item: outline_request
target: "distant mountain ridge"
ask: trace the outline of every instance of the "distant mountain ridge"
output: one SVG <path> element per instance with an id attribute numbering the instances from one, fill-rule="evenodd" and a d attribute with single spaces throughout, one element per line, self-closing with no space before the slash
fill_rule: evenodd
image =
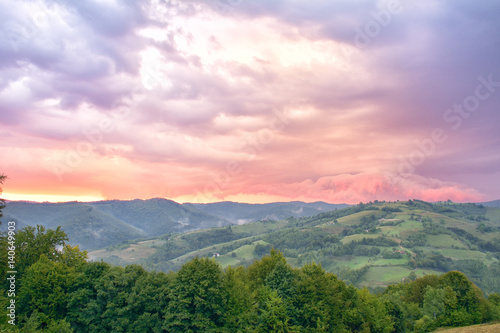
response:
<path id="1" fill-rule="evenodd" d="M 316 215 L 320 213 L 336 209 L 340 209 L 350 206 L 346 204 L 331 204 L 323 202 L 319 202 L 307 203 L 298 201 L 288 202 L 281 202 L 262 204 L 257 204 L 239 203 L 226 201 L 222 202 L 203 204 L 198 204 L 186 203 L 185 205 L 209 214 L 218 216 L 228 220 L 236 224 L 241 224 L 263 220 L 281 220 L 291 216 L 296 217 L 308 217 Z"/>
<path id="2" fill-rule="evenodd" d="M 496 200 L 492 201 L 480 203 L 481 204 L 487 207 L 491 207 L 500 208 L 500 200 Z"/>
<path id="3" fill-rule="evenodd" d="M 155 236 L 172 233 L 180 233 L 200 229 L 225 226 L 233 224 L 241 224 L 268 219 L 284 219 L 291 216 L 296 217 L 308 217 L 327 211 L 349 206 L 344 204 L 337 205 L 321 202 L 309 203 L 299 202 L 260 204 L 249 204 L 230 202 L 225 202 L 205 204 L 179 203 L 161 198 L 144 200 L 138 199 L 125 201 L 117 200 L 90 202 L 41 203 L 21 201 L 8 201 L 2 219 L 1 229 L 5 230 L 7 221 L 16 221 L 18 229 L 39 224 L 49 228 L 55 228 L 59 225 L 68 234 L 70 244 L 78 245 L 83 249 L 93 249 L 100 248 L 130 240 Z"/>

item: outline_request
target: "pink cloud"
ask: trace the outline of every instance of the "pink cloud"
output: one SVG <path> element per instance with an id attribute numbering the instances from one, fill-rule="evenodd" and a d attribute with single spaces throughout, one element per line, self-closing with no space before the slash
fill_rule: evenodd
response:
<path id="1" fill-rule="evenodd" d="M 309 179 L 300 182 L 287 184 L 285 183 L 266 185 L 249 186 L 247 191 L 242 193 L 257 193 L 261 192 L 295 200 L 314 201 L 318 200 L 337 203 L 347 203 L 352 204 L 376 200 L 405 200 L 413 198 L 429 201 L 451 200 L 461 202 L 477 202 L 485 199 L 484 195 L 471 188 L 458 184 L 431 179 L 418 176 L 412 176 L 405 179 L 392 179 L 388 176 L 377 174 L 359 174 L 355 175 L 343 174 L 342 175 L 322 177 L 316 180 Z"/>
<path id="2" fill-rule="evenodd" d="M 32 10 L 49 10 L 58 18 L 40 25 L 36 35 L 23 40 L 16 51 L 3 42 L 0 47 L 0 171 L 12 176 L 12 191 L 59 193 L 98 192 L 107 198 L 161 197 L 192 197 L 202 191 L 209 199 L 248 198 L 319 200 L 354 203 L 361 201 L 408 199 L 473 201 L 491 198 L 499 193 L 489 179 L 497 179 L 500 159 L 498 152 L 500 91 L 493 82 L 490 95 L 468 118 L 462 118 L 461 130 L 453 130 L 443 118 L 444 112 L 474 93 L 480 75 L 500 81 L 497 63 L 500 53 L 494 42 L 499 39 L 500 23 L 491 16 L 499 4 L 438 3 L 434 7 L 415 3 L 396 17 L 363 49 L 354 44 L 356 30 L 374 19 L 371 11 L 379 9 L 374 1 L 364 1 L 365 7 L 348 1 L 330 2 L 246 1 L 221 13 L 194 0 L 151 5 L 82 3 L 53 6 L 40 1 L 40 9 L 29 8 L 29 3 L 0 4 L 0 19 L 25 19 Z M 408 157 L 436 126 L 444 130 L 448 138 L 414 168 L 413 175 L 392 180 L 384 175 L 398 169 L 401 157 Z M 112 129 L 101 132 L 101 120 L 111 120 Z M 127 111 L 127 116 L 118 119 L 113 115 L 118 109 Z M 285 120 L 276 128 L 276 109 Z M 91 147 L 91 152 L 82 151 L 79 147 Z M 457 23 L 455 17 L 469 18 Z"/>

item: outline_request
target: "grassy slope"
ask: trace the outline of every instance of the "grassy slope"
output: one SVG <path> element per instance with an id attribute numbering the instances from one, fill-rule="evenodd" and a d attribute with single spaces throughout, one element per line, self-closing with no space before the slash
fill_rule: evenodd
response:
<path id="1" fill-rule="evenodd" d="M 336 258 L 323 264 L 326 270 L 335 271 L 342 267 L 357 269 L 369 264 L 369 269 L 360 285 L 367 286 L 385 286 L 389 284 L 399 282 L 412 271 L 419 277 L 425 274 L 441 274 L 437 271 L 417 269 L 413 271 L 407 264 L 409 258 L 415 255 L 413 251 L 435 252 L 455 260 L 462 259 L 479 259 L 488 264 L 497 260 L 490 255 L 470 247 L 468 243 L 455 235 L 440 234 L 427 236 L 426 246 L 417 246 L 413 249 L 404 249 L 403 259 L 384 259 L 381 254 L 371 258 L 363 256 L 344 256 Z M 421 220 L 429 218 L 441 228 L 458 227 L 481 239 L 490 240 L 500 237 L 500 232 L 482 233 L 476 229 L 480 222 L 467 219 L 465 215 L 441 213 L 429 210 L 425 205 L 410 206 L 402 202 L 397 203 L 380 203 L 376 205 L 379 209 L 384 207 L 399 208 L 402 212 L 393 212 L 378 222 L 382 224 L 403 221 L 396 225 L 377 226 L 382 230 L 373 235 L 365 232 L 344 237 L 340 241 L 345 244 L 365 238 L 375 238 L 383 235 L 399 243 L 406 240 L 409 236 L 424 231 L 424 226 Z M 172 260 L 178 263 L 185 262 L 195 256 L 210 256 L 225 247 L 247 239 L 248 244 L 243 245 L 216 258 L 223 267 L 247 263 L 257 258 L 254 249 L 257 244 L 267 244 L 263 239 L 271 232 L 286 230 L 291 227 L 293 222 L 285 221 L 275 222 L 257 222 L 249 224 L 232 226 L 232 233 L 249 236 L 238 240 L 211 245 L 205 248 L 186 253 Z M 338 235 L 346 228 L 355 227 L 360 223 L 362 218 L 374 214 L 381 216 L 382 210 L 368 210 L 337 218 L 322 216 L 299 220 L 295 224 L 296 228 L 304 230 L 320 229 L 327 234 Z M 143 258 L 155 250 L 143 242 L 136 244 L 131 248 L 112 251 L 112 255 L 122 258 L 126 262 L 134 262 L 130 258 Z M 500 208 L 487 208 L 485 216 L 490 219 L 485 224 L 495 226 L 500 226 Z M 172 236 L 169 241 L 180 246 L 183 242 L 180 234 Z M 105 258 L 106 252 L 93 252 L 90 254 L 96 258 Z M 297 257 L 287 257 L 288 261 L 293 265 L 300 266 Z M 392 251 L 392 247 L 377 247 L 383 251 Z M 410 220 L 413 213 L 414 219 Z M 201 233 L 206 231 L 194 231 Z"/>
<path id="2" fill-rule="evenodd" d="M 500 323 L 491 323 L 489 324 L 483 324 L 464 327 L 452 328 L 441 328 L 433 332 L 452 333 L 496 333 L 500 332 Z"/>

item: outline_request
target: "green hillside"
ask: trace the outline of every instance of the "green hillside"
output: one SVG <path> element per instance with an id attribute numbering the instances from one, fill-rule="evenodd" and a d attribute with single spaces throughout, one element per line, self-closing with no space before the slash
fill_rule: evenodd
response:
<path id="1" fill-rule="evenodd" d="M 253 204 L 229 202 L 222 202 L 203 204 L 184 204 L 184 206 L 190 207 L 211 215 L 219 216 L 236 224 L 255 222 L 259 220 L 276 220 L 285 219 L 291 216 L 298 217 L 308 217 L 316 215 L 319 213 L 347 207 L 350 205 L 342 204 L 330 204 L 322 202 L 305 203 L 298 201 L 292 202 L 280 202 L 264 204 Z"/>
<path id="2" fill-rule="evenodd" d="M 495 201 L 491 201 L 482 203 L 484 206 L 491 207 L 498 207 L 496 208 L 500 207 L 500 200 L 493 200 Z"/>
<path id="3" fill-rule="evenodd" d="M 59 225 L 65 231 L 71 243 L 79 246 L 85 250 L 93 250 L 129 241 L 159 236 L 165 234 L 182 233 L 201 229 L 253 222 L 267 218 L 282 219 L 289 217 L 309 217 L 319 213 L 345 207 L 345 204 L 335 205 L 322 202 L 307 203 L 301 202 L 287 202 L 264 204 L 247 204 L 231 202 L 227 202 L 204 204 L 180 204 L 173 201 L 159 198 L 144 200 L 131 200 L 127 201 L 115 200 L 84 203 L 80 202 L 52 203 L 16 202 L 8 201 L 4 212 L 4 216 L 0 221 L 0 231 L 6 231 L 5 226 L 7 221 L 16 221 L 19 227 L 42 225 L 48 228 L 55 228 Z"/>
<path id="4" fill-rule="evenodd" d="M 500 294 L 492 294 L 487 297 L 462 273 L 454 271 L 439 275 L 431 274 L 389 286 L 378 293 L 371 293 L 366 288 L 358 289 L 342 281 L 316 264 L 306 264 L 299 268 L 291 267 L 281 252 L 273 250 L 247 267 L 225 268 L 213 258 L 195 258 L 183 264 L 177 272 L 149 272 L 139 265 L 115 266 L 100 262 L 88 262 L 86 253 L 66 243 L 66 235 L 60 229 L 52 230 L 37 226 L 18 231 L 14 241 L 5 234 L 0 234 L 0 253 L 5 261 L 9 243 L 17 243 L 22 254 L 15 263 L 15 275 L 0 270 L 0 303 L 7 313 L 0 318 L 0 332 L 20 333 L 35 332 L 226 332 L 357 332 L 390 332 L 411 333 L 430 332 L 438 328 L 477 325 L 464 328 L 466 332 L 497 332 L 494 322 L 500 320 Z M 254 248 L 269 246 L 264 240 L 240 246 L 235 252 L 240 256 L 252 255 Z M 220 236 L 230 239 L 230 233 L 215 231 L 210 233 L 210 237 Z M 151 246 L 158 241 L 145 241 L 141 246 Z M 13 283 L 20 286 L 19 291 L 12 292 Z M 192 236 L 205 243 L 198 234 Z M 127 251 L 131 252 L 137 248 L 131 246 Z"/>
<path id="5" fill-rule="evenodd" d="M 417 200 L 403 202 L 377 202 L 359 205 L 323 213 L 310 217 L 295 218 L 291 217 L 285 220 L 266 220 L 248 224 L 173 234 L 131 242 L 88 254 L 95 260 L 101 259 L 117 264 L 140 263 L 149 269 L 166 271 L 179 269 L 184 263 L 197 256 L 215 257 L 223 267 L 240 265 L 247 266 L 274 247 L 282 252 L 289 263 L 296 267 L 312 262 L 321 264 L 327 271 L 335 273 L 342 279 L 359 287 L 383 288 L 390 284 L 430 274 L 441 274 L 450 270 L 462 271 L 487 293 L 500 292 L 500 283 L 496 278 L 500 273 L 500 209 L 473 204 L 459 204 L 450 202 L 430 203 Z"/>
<path id="6" fill-rule="evenodd" d="M 129 240 L 148 236 L 143 231 L 117 218 L 111 214 L 107 214 L 89 204 L 83 204 L 74 202 L 62 203 L 40 203 L 8 202 L 4 211 L 2 227 L 5 228 L 7 221 L 16 221 L 19 229 L 25 226 L 45 225 L 45 227 L 54 229 L 59 225 L 66 232 L 73 244 L 78 245 L 85 249 L 93 249 Z"/>

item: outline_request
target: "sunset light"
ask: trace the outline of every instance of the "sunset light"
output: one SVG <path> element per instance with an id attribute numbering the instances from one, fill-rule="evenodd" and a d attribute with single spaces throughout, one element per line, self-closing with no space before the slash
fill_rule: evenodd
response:
<path id="1" fill-rule="evenodd" d="M 14 201 L 20 201 L 43 202 L 67 202 L 71 201 L 88 202 L 103 200 L 104 198 L 100 197 L 84 196 L 57 195 L 30 194 L 15 194 L 5 192 L 7 193 L 3 193 L 3 198 L 7 200 Z"/>
<path id="2" fill-rule="evenodd" d="M 500 331 L 500 0 L 0 0 L 0 276 L 1 332 L 43 332 L 446 332 L 465 327 L 466 332 Z"/>
<path id="3" fill-rule="evenodd" d="M 178 201 L 209 202 L 229 200 L 253 202 L 292 201 L 354 203 L 376 200 L 447 200 L 480 202 L 500 198 L 499 133 L 500 82 L 498 37 L 499 21 L 491 14 L 497 3 L 374 1 L 360 3 L 348 1 L 279 2 L 214 0 L 210 1 L 93 2 L 86 7 L 77 3 L 39 1 L 0 6 L 10 20 L 3 26 L 0 68 L 0 171 L 9 177 L 4 185 L 5 199 L 43 201 L 165 198 Z"/>

